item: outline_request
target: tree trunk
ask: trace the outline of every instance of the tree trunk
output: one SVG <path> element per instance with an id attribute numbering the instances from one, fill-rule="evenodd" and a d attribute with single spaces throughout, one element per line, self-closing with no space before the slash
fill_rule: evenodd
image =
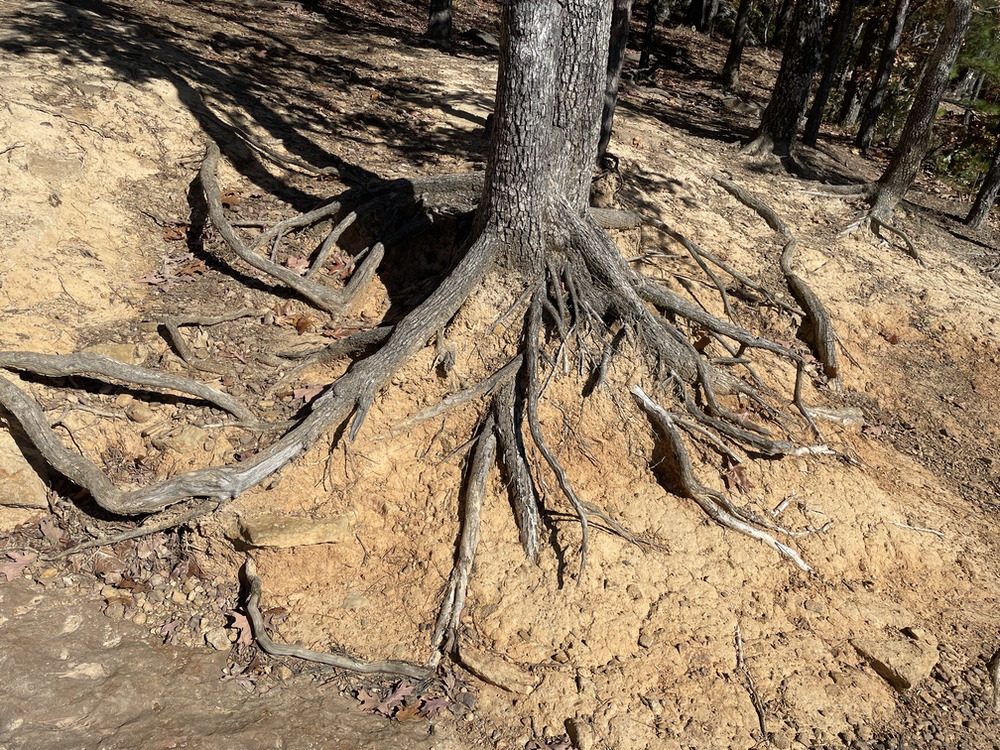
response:
<path id="1" fill-rule="evenodd" d="M 961 48 L 971 15 L 971 0 L 952 0 L 937 46 L 932 53 L 927 72 L 919 84 L 898 144 L 888 167 L 875 186 L 872 198 L 872 215 L 884 221 L 889 221 L 893 210 L 915 179 L 928 148 L 934 120 L 942 97 L 946 89 L 952 67 Z"/>
<path id="2" fill-rule="evenodd" d="M 863 116 L 855 144 L 864 152 L 868 150 L 873 142 L 876 125 L 884 100 L 885 93 L 894 64 L 896 55 L 902 36 L 910 0 L 897 0 L 893 14 L 890 20 L 876 74 L 862 109 Z"/>
<path id="3" fill-rule="evenodd" d="M 450 41 L 452 30 L 452 0 L 431 0 L 430 5 L 428 28 L 426 35 L 431 40 L 444 43 Z"/>
<path id="4" fill-rule="evenodd" d="M 688 24 L 695 27 L 698 31 L 710 34 L 714 28 L 715 19 L 718 9 L 719 0 L 692 0 L 689 6 L 686 20 Z"/>
<path id="5" fill-rule="evenodd" d="M 484 190 L 475 222 L 481 233 L 490 231 L 503 247 L 499 263 L 505 268 L 530 276 L 538 275 L 544 267 L 554 228 L 546 223 L 556 203 L 582 216 L 588 208 L 590 183 L 596 158 L 602 98 L 605 92 L 607 51 L 610 37 L 610 3 L 581 0 L 508 0 L 504 7 L 504 31 L 501 42 L 494 126 L 488 155 Z"/>
<path id="6" fill-rule="evenodd" d="M 655 29 L 657 25 L 666 21 L 670 14 L 670 0 L 649 0 L 646 6 L 646 12 L 647 16 L 642 39 L 639 64 L 639 70 L 648 70 L 655 34 Z"/>
<path id="7" fill-rule="evenodd" d="M 775 22 L 774 33 L 770 44 L 775 47 L 786 47 L 786 42 L 788 38 L 789 27 L 793 20 L 796 3 L 796 0 L 781 0 L 778 10 Z"/>
<path id="8" fill-rule="evenodd" d="M 806 124 L 803 140 L 807 145 L 815 146 L 825 109 L 839 65 L 842 51 L 848 35 L 855 8 L 855 0 L 841 0 L 840 5 L 827 48 L 825 66 Z"/>
<path id="9" fill-rule="evenodd" d="M 734 91 L 739 86 L 739 70 L 746 41 L 749 17 L 753 8 L 754 0 L 740 0 L 734 29 L 727 56 L 721 76 L 723 87 Z"/>
<path id="10" fill-rule="evenodd" d="M 607 67 L 607 76 L 598 149 L 598 164 L 605 157 L 611 136 L 623 64 L 625 59 L 632 14 L 633 0 L 613 0 L 610 40 Z"/>
<path id="11" fill-rule="evenodd" d="M 870 17 L 865 23 L 860 45 L 849 81 L 846 86 L 838 118 L 838 124 L 842 127 L 852 127 L 856 124 L 860 111 L 862 83 L 873 56 L 879 28 L 879 21 L 877 17 Z"/>
<path id="12" fill-rule="evenodd" d="M 991 165 L 986 175 L 972 207 L 964 222 L 976 231 L 982 229 L 985 224 L 990 211 L 1000 193 L 1000 139 L 998 139 L 997 147 L 994 153 Z"/>
<path id="13" fill-rule="evenodd" d="M 830 0 L 799 0 L 791 32 L 787 36 L 787 41 L 776 83 L 769 103 L 762 115 L 761 123 L 753 138 L 744 148 L 745 152 L 752 154 L 770 151 L 780 156 L 788 155 L 796 132 L 799 120 L 804 110 L 813 78 L 818 67 L 826 16 Z"/>

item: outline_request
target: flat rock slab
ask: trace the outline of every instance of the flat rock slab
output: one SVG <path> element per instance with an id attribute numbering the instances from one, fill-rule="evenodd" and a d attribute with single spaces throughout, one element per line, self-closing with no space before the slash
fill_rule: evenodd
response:
<path id="1" fill-rule="evenodd" d="M 45 486 L 35 470 L 26 459 L 10 434 L 4 430 L 0 430 L 0 506 L 39 509 L 49 509 Z"/>
<path id="2" fill-rule="evenodd" d="M 486 682 L 509 692 L 528 694 L 532 692 L 538 684 L 536 678 L 531 674 L 497 656 L 495 656 L 467 645 L 460 647 L 459 660 L 470 672 Z"/>
<path id="3" fill-rule="evenodd" d="M 851 643 L 861 656 L 867 660 L 878 674 L 900 692 L 908 690 L 922 680 L 927 678 L 938 660 L 937 642 L 923 631 L 908 628 L 900 632 L 898 637 L 886 639 L 852 639 Z"/>
<path id="4" fill-rule="evenodd" d="M 0 586 L 0 746 L 1 750 L 116 750 L 184 747 L 199 750 L 259 750 L 265 748 L 336 750 L 460 750 L 449 729 L 430 732 L 426 721 L 397 723 L 361 712 L 357 705 L 304 676 L 291 679 L 262 695 L 248 693 L 236 684 L 220 680 L 228 655 L 218 651 L 170 646 L 150 641 L 146 630 L 130 622 L 105 618 L 94 595 L 69 589 L 43 589 L 22 579 Z"/>
<path id="5" fill-rule="evenodd" d="M 239 532 L 237 540 L 247 546 L 258 547 L 284 548 L 329 543 L 342 543 L 351 541 L 353 537 L 350 520 L 346 515 L 317 519 L 305 517 L 292 517 L 277 515 L 264 515 L 239 519 L 238 528 Z"/>

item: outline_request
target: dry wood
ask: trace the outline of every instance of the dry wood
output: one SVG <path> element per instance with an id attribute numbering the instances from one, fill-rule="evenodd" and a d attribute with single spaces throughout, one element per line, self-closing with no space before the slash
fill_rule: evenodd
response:
<path id="1" fill-rule="evenodd" d="M 835 334 L 828 312 L 822 302 L 805 280 L 795 273 L 792 265 L 797 241 L 786 224 L 774 209 L 738 185 L 718 175 L 711 175 L 713 180 L 742 203 L 758 213 L 772 229 L 785 239 L 779 263 L 782 271 L 793 295 L 806 312 L 806 321 L 810 328 L 810 336 L 818 358 L 823 365 L 825 376 L 839 385 L 840 377 Z"/>
<path id="2" fill-rule="evenodd" d="M 289 657 L 326 665 L 362 674 L 388 674 L 404 676 L 419 680 L 427 679 L 433 675 L 433 670 L 402 661 L 387 661 L 367 662 L 348 655 L 316 651 L 295 645 L 279 644 L 272 639 L 265 629 L 264 620 L 259 608 L 262 595 L 262 582 L 256 573 L 256 568 L 249 556 L 243 566 L 243 573 L 249 586 L 249 590 L 245 605 L 255 639 L 259 647 L 266 653 L 274 656 Z"/>
<path id="3" fill-rule="evenodd" d="M 85 352 L 63 355 L 48 355 L 32 352 L 0 352 L 0 367 L 50 377 L 78 376 L 91 378 L 114 384 L 122 383 L 160 391 L 172 391 L 202 399 L 235 416 L 239 419 L 251 423 L 259 421 L 247 407 L 229 395 L 212 387 L 187 378 L 123 363 L 104 356 Z"/>
<path id="4" fill-rule="evenodd" d="M 438 615 L 432 640 L 432 655 L 427 666 L 436 667 L 442 654 L 451 652 L 457 641 L 457 631 L 466 600 L 468 585 L 479 542 L 483 501 L 486 491 L 486 483 L 493 464 L 497 441 L 494 431 L 495 421 L 491 413 L 484 421 L 480 429 L 480 436 L 473 453 L 467 476 L 461 535 L 458 546 L 457 556 Z"/>

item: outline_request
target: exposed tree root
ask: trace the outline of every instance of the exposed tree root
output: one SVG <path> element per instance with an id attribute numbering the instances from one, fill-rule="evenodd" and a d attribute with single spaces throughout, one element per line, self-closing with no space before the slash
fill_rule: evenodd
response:
<path id="1" fill-rule="evenodd" d="M 53 378 L 76 376 L 88 377 L 115 384 L 120 383 L 161 391 L 172 391 L 200 398 L 244 421 L 253 422 L 258 421 L 249 408 L 227 394 L 212 387 L 190 379 L 119 362 L 104 356 L 83 352 L 66 355 L 47 355 L 31 352 L 0 352 L 0 367 Z"/>
<path id="2" fill-rule="evenodd" d="M 794 272 L 792 265 L 797 242 L 787 225 L 772 208 L 731 181 L 716 175 L 711 175 L 715 181 L 738 200 L 756 212 L 765 220 L 772 229 L 784 238 L 785 242 L 779 262 L 787 283 L 793 295 L 806 312 L 809 336 L 816 350 L 817 357 L 823 365 L 825 376 L 839 385 L 840 377 L 835 333 L 828 313 L 819 298 L 807 283 Z"/>
<path id="3" fill-rule="evenodd" d="M 880 229 L 899 237 L 903 241 L 905 253 L 912 258 L 922 266 L 927 265 L 910 237 L 904 232 L 887 221 L 880 218 L 873 213 L 868 213 L 854 221 L 838 234 L 838 238 L 847 237 L 869 225 L 873 225 L 876 236 L 881 238 Z"/>
<path id="4" fill-rule="evenodd" d="M 461 531 L 454 565 L 433 634 L 431 668 L 455 645 L 479 537 L 481 510 L 492 465 L 499 464 L 527 558 L 538 560 L 542 523 L 558 513 L 553 494 L 561 496 L 580 524 L 579 581 L 585 572 L 591 528 L 599 528 L 634 544 L 648 544 L 578 493 L 563 457 L 546 434 L 542 406 L 552 379 L 574 373 L 585 384 L 583 396 L 624 385 L 612 376 L 611 363 L 626 348 L 637 355 L 634 364 L 652 385 L 673 384 L 680 414 L 671 414 L 636 385 L 631 391 L 658 434 L 673 484 L 718 524 L 762 542 L 804 570 L 810 570 L 797 552 L 774 536 L 792 533 L 736 505 L 727 496 L 696 481 L 681 429 L 739 464 L 749 455 L 780 456 L 796 451 L 786 429 L 790 421 L 750 365 L 753 350 L 775 356 L 796 368 L 795 406 L 815 430 L 800 396 L 805 361 L 795 350 L 751 333 L 736 323 L 720 273 L 728 275 L 782 310 L 798 310 L 663 223 L 629 214 L 581 215 L 555 200 L 546 211 L 544 267 L 530 273 L 504 272 L 517 300 L 484 334 L 490 336 L 503 324 L 506 363 L 478 382 L 398 424 L 393 434 L 454 408 L 481 400 L 477 431 L 465 477 Z M 351 358 L 347 371 L 328 386 L 270 446 L 241 463 L 192 471 L 137 489 L 121 491 L 88 459 L 68 449 L 55 435 L 37 404 L 9 380 L 0 377 L 0 403 L 11 413 L 50 466 L 88 491 L 101 508 L 120 515 L 151 514 L 185 499 L 206 498 L 216 503 L 238 496 L 305 453 L 321 436 L 343 427 L 346 441 L 355 440 L 377 395 L 415 352 L 437 338 L 478 287 L 490 282 L 504 248 L 499 232 L 487 223 L 431 294 L 393 325 L 353 333 L 322 348 L 272 357 L 272 364 L 290 368 L 280 382 L 296 377 L 305 367 Z M 213 226 L 237 256 L 325 311 L 339 313 L 366 286 L 381 258 L 382 248 L 422 231 L 434 211 L 466 211 L 483 177 L 456 175 L 410 181 L 381 182 L 353 189 L 315 210 L 272 226 L 247 245 L 226 218 L 216 177 L 219 151 L 210 145 L 200 176 Z M 631 268 L 597 221 L 602 218 L 654 225 L 681 243 L 718 293 L 729 319 L 715 316 Z M 251 411 L 219 391 L 183 378 L 150 375 L 149 371 L 80 355 L 60 358 L 0 353 L 0 366 L 48 375 L 87 374 L 196 395 L 250 423 L 259 423 Z M 325 285 L 312 278 L 349 226 L 363 221 L 374 205 L 398 206 L 377 229 L 378 236 L 343 290 Z M 249 559 L 245 571 L 251 589 L 247 607 L 259 645 L 270 654 L 297 657 L 360 672 L 385 672 L 423 679 L 430 670 L 399 662 L 367 662 L 274 643 L 265 633 L 258 607 L 261 584 Z M 774 211 L 738 187 L 719 182 L 764 217 L 787 241 L 781 264 L 793 294 L 806 311 L 820 344 L 832 336 L 823 306 L 791 268 L 795 239 Z M 304 277 L 264 257 L 285 234 L 325 218 L 335 222 Z M 178 331 L 186 319 L 172 319 L 168 329 L 183 360 L 202 370 Z M 820 349 L 828 377 L 836 377 L 836 356 Z M 689 338 L 691 327 L 712 334 L 697 350 Z M 253 311 L 242 311 L 193 323 L 223 322 Z M 748 369 L 752 383 L 724 368 L 737 365 Z M 764 422 L 781 427 L 778 436 L 749 413 L 747 403 Z"/>
<path id="5" fill-rule="evenodd" d="M 188 316 L 165 316 L 161 323 L 168 333 L 177 353 L 185 363 L 194 369 L 215 374 L 224 375 L 230 374 L 227 368 L 195 356 L 191 351 L 186 339 L 180 330 L 181 326 L 195 325 L 200 326 L 211 326 L 243 318 L 260 315 L 258 311 L 250 308 L 244 308 L 228 314 L 210 317 Z"/>
<path id="6" fill-rule="evenodd" d="M 248 594 L 245 602 L 245 606 L 256 642 L 264 652 L 274 656 L 295 658 L 334 667 L 361 674 L 388 674 L 404 676 L 419 680 L 427 679 L 433 676 L 433 670 L 402 661 L 385 661 L 367 662 L 348 655 L 317 651 L 294 645 L 280 644 L 274 641 L 267 633 L 259 606 L 262 593 L 262 581 L 256 574 L 256 569 L 252 560 L 248 557 L 243 568 L 243 573 L 248 585 Z"/>

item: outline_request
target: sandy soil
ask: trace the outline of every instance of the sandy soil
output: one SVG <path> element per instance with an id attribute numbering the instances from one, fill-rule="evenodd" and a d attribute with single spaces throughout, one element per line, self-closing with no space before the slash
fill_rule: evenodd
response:
<path id="1" fill-rule="evenodd" d="M 542 420 L 581 495 L 654 544 L 643 551 L 608 533 L 592 536 L 587 576 L 576 586 L 580 533 L 571 518 L 553 518 L 553 541 L 537 566 L 525 562 L 501 481 L 494 475 L 461 643 L 504 660 L 538 684 L 529 694 L 509 692 L 464 675 L 477 697 L 434 720 L 458 723 L 470 745 L 512 748 L 558 746 L 569 729 L 579 748 L 751 748 L 763 740 L 751 693 L 756 692 L 773 746 L 1000 747 L 984 664 L 1000 646 L 996 615 L 1000 578 L 997 528 L 1000 440 L 998 287 L 986 270 L 997 260 L 994 229 L 971 237 L 951 215 L 964 213 L 943 187 L 922 181 L 906 206 L 905 226 L 919 238 L 927 267 L 866 235 L 836 238 L 858 207 L 810 194 L 777 163 L 744 161 L 732 147 L 754 120 L 728 111 L 709 75 L 721 66 L 722 46 L 682 30 L 667 35 L 674 54 L 653 81 L 626 88 L 612 149 L 623 165 L 618 205 L 645 209 L 779 291 L 778 240 L 761 220 L 714 184 L 707 173 L 724 173 L 772 203 L 800 239 L 797 267 L 827 304 L 846 353 L 841 392 L 810 387 L 807 403 L 857 418 L 820 423 L 832 454 L 748 463 L 740 501 L 798 530 L 833 525 L 793 541 L 814 573 L 805 575 L 764 547 L 711 525 L 695 505 L 668 492 L 649 469 L 655 451 L 648 423 L 621 389 L 582 401 L 575 377 L 556 379 Z M 452 55 L 418 45 L 420 9 L 390 4 L 381 23 L 366 20 L 347 4 L 309 13 L 294 3 L 135 2 L 106 4 L 0 3 L 4 106 L 0 108 L 1 348 L 60 353 L 84 348 L 208 380 L 248 401 L 267 419 L 284 419 L 303 403 L 294 389 L 330 382 L 340 370 L 317 366 L 276 392 L 269 353 L 329 341 L 324 333 L 390 319 L 423 289 L 401 255 L 388 258 L 379 281 L 347 319 L 331 320 L 235 263 L 205 223 L 193 180 L 210 137 L 228 158 L 221 176 L 235 219 L 273 223 L 337 193 L 339 185 L 260 158 L 239 133 L 317 168 L 340 160 L 385 177 L 460 171 L 481 166 L 495 70 L 484 47 L 465 40 Z M 502 346 L 476 335 L 499 302 L 481 294 L 465 307 L 445 335 L 457 358 L 452 375 L 439 377 L 429 347 L 393 379 L 355 444 L 322 442 L 278 477 L 197 522 L 187 540 L 206 578 L 234 582 L 243 556 L 228 540 L 237 520 L 274 512 L 319 519 L 348 514 L 354 542 L 255 552 L 268 607 L 285 609 L 277 637 L 372 658 L 427 659 L 429 635 L 454 555 L 463 446 L 476 422 L 474 405 L 399 435 L 393 425 L 502 363 Z M 223 425 L 216 412 L 186 400 L 151 400 L 149 420 L 124 419 L 140 396 L 26 383 L 77 446 L 126 484 L 240 456 L 267 438 Z M 940 660 L 929 678 L 901 696 L 861 658 L 852 640 L 898 638 L 907 627 L 925 633 Z M 190 331 L 192 347 L 228 369 L 224 378 L 189 371 L 156 326 L 165 314 L 217 315 L 245 305 L 261 316 Z M 824 179 L 841 181 L 878 173 L 833 136 L 800 159 Z M 795 339 L 795 326 L 775 313 L 738 302 L 746 323 L 781 342 Z M 750 99 L 762 102 L 776 59 L 755 52 L 744 76 Z M 689 261 L 667 258 L 645 268 L 681 292 L 697 268 Z M 617 237 L 626 255 L 679 250 L 664 237 L 648 231 Z M 27 535 L 47 512 L 0 508 L 2 528 Z M 108 520 L 87 515 L 88 506 L 60 503 L 59 523 L 70 533 Z M 715 453 L 695 454 L 702 481 L 723 490 L 723 467 Z M 786 393 L 795 372 L 762 360 L 760 376 Z M 288 239 L 282 259 L 310 252 L 322 236 L 317 230 Z M 234 587 L 216 589 L 212 626 L 237 607 Z M 123 611 L 159 633 L 163 625 L 132 601 Z M 475 7 L 458 28 L 489 28 L 487 9 Z M 618 383 L 641 377 L 626 357 L 613 364 Z M 93 561 L 75 558 L 76 585 L 87 586 Z M 736 631 L 740 630 L 747 671 L 737 670 Z M 24 574 L 57 581 L 40 562 Z M 193 626 L 167 636 L 201 642 Z"/>

